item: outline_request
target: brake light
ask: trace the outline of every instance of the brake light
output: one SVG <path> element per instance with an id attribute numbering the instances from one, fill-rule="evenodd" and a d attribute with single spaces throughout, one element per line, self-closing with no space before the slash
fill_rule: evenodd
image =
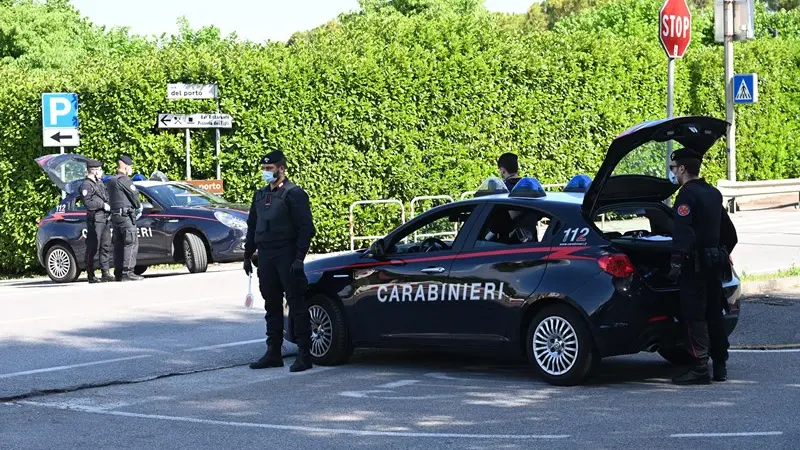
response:
<path id="1" fill-rule="evenodd" d="M 604 255 L 598 259 L 598 264 L 603 271 L 615 277 L 623 278 L 632 275 L 634 272 L 634 268 L 628 256 L 624 254 L 612 254 L 608 255 Z"/>

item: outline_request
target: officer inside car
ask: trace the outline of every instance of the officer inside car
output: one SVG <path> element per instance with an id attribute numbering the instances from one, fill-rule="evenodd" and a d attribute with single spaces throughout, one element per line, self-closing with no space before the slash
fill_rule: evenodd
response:
<path id="1" fill-rule="evenodd" d="M 686 328 L 687 346 L 695 364 L 685 373 L 673 378 L 675 384 L 706 384 L 711 381 L 708 367 L 709 353 L 713 363 L 713 381 L 725 381 L 727 377 L 728 340 L 724 329 L 722 313 L 723 305 L 722 279 L 724 273 L 730 269 L 728 255 L 737 242 L 736 231 L 724 207 L 721 193 L 699 176 L 702 159 L 702 155 L 689 148 L 673 151 L 669 168 L 671 181 L 682 186 L 674 202 L 675 221 L 669 278 L 678 282 L 680 293 L 680 309 Z"/>
<path id="2" fill-rule="evenodd" d="M 255 192 L 248 217 L 248 229 L 245 246 L 244 269 L 248 276 L 252 271 L 252 256 L 257 251 L 257 268 L 260 291 L 265 301 L 266 339 L 267 351 L 259 360 L 249 365 L 253 369 L 284 366 L 281 351 L 283 340 L 283 298 L 285 294 L 293 324 L 294 337 L 298 347 L 297 358 L 290 368 L 291 373 L 312 369 L 310 349 L 311 337 L 309 307 L 305 293 L 308 281 L 305 275 L 304 262 L 311 240 L 316 233 L 311 212 L 309 198 L 306 192 L 286 178 L 286 159 L 282 151 L 273 151 L 261 159 L 263 181 L 267 184 Z"/>
<path id="3" fill-rule="evenodd" d="M 115 281 L 134 281 L 144 279 L 134 273 L 138 248 L 138 241 L 136 221 L 141 212 L 142 206 L 139 198 L 139 194 L 130 177 L 133 172 L 133 161 L 128 155 L 121 155 L 117 161 L 117 172 L 106 183 L 110 201 L 111 219 L 113 229 Z"/>
<path id="4" fill-rule="evenodd" d="M 87 211 L 87 231 L 85 260 L 89 283 L 116 281 L 109 271 L 112 248 L 110 222 L 109 224 L 110 210 L 108 193 L 102 181 L 102 162 L 92 159 L 87 162 L 87 175 L 80 187 L 80 198 Z M 94 257 L 98 252 L 99 246 L 99 261 L 102 274 L 100 279 L 95 277 Z"/>

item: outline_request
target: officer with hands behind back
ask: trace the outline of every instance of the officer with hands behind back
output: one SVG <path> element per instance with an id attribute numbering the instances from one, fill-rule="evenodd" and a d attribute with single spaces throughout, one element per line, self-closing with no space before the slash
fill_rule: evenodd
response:
<path id="1" fill-rule="evenodd" d="M 249 275 L 252 271 L 251 257 L 258 250 L 257 269 L 261 294 L 265 301 L 267 335 L 265 355 L 249 366 L 253 369 L 284 366 L 281 351 L 283 340 L 283 297 L 285 293 L 293 323 L 294 336 L 298 347 L 298 356 L 290 368 L 291 372 L 303 371 L 312 368 L 310 349 L 311 339 L 310 319 L 306 295 L 307 281 L 304 268 L 304 260 L 315 232 L 308 194 L 304 190 L 287 179 L 285 174 L 286 160 L 282 151 L 274 151 L 261 158 L 263 180 L 267 185 L 255 191 L 248 218 L 248 229 L 245 247 L 244 270 Z"/>
<path id="2" fill-rule="evenodd" d="M 708 366 L 709 352 L 713 363 L 714 381 L 725 381 L 727 377 L 726 363 L 729 345 L 723 323 L 722 311 L 724 302 L 722 287 L 723 273 L 730 270 L 728 255 L 737 243 L 736 231 L 723 205 L 722 196 L 718 190 L 699 177 L 702 155 L 688 148 L 672 152 L 670 167 L 670 180 L 682 186 L 674 204 L 676 215 L 669 277 L 678 283 L 680 291 L 680 309 L 687 331 L 687 346 L 695 364 L 685 373 L 672 379 L 675 384 L 706 384 L 711 381 Z"/>
<path id="3" fill-rule="evenodd" d="M 138 248 L 138 241 L 136 220 L 141 213 L 142 206 L 139 198 L 139 194 L 130 177 L 133 172 L 132 166 L 133 162 L 129 156 L 123 155 L 117 159 L 117 173 L 106 182 L 109 194 L 113 232 L 115 271 L 116 281 L 131 280 L 140 280 L 144 278 L 135 274 L 134 270 Z"/>
<path id="4" fill-rule="evenodd" d="M 87 212 L 87 233 L 85 259 L 89 283 L 116 281 L 109 271 L 112 248 L 111 242 L 110 215 L 109 195 L 102 181 L 102 162 L 92 159 L 87 162 L 87 175 L 81 185 L 79 198 L 83 203 Z M 94 257 L 98 252 L 99 243 L 99 261 L 102 273 L 100 280 L 95 277 Z"/>

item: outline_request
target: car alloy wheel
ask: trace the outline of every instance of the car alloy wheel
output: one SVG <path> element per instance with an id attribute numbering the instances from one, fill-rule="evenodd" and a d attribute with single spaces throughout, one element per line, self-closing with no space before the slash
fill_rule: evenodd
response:
<path id="1" fill-rule="evenodd" d="M 559 316 L 551 316 L 541 322 L 537 327 L 534 333 L 533 340 L 534 355 L 537 363 L 546 373 L 556 376 L 566 373 L 573 367 L 577 359 L 579 347 L 577 335 L 570 323 Z"/>
<path id="2" fill-rule="evenodd" d="M 51 252 L 48 258 L 48 269 L 53 276 L 60 279 L 65 278 L 71 269 L 71 258 L 65 249 L 59 247 Z"/>
<path id="3" fill-rule="evenodd" d="M 324 357 L 330 350 L 332 342 L 332 323 L 329 315 L 320 305 L 312 305 L 309 309 L 311 324 L 311 355 L 318 358 Z"/>

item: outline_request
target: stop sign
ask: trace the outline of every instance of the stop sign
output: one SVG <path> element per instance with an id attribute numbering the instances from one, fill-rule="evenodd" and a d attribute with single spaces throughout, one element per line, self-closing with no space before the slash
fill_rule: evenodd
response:
<path id="1" fill-rule="evenodd" d="M 659 17 L 660 29 L 659 35 L 662 44 L 669 58 L 679 58 L 683 57 L 691 39 L 691 14 L 685 0 L 666 0 L 660 11 Z"/>

